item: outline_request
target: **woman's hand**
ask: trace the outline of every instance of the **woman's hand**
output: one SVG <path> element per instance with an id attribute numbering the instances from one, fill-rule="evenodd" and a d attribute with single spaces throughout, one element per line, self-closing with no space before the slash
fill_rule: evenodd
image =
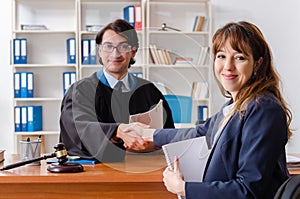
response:
<path id="1" fill-rule="evenodd" d="M 179 167 L 179 161 L 177 157 L 175 157 L 174 162 L 174 168 L 173 170 L 168 167 L 167 167 L 163 173 L 163 180 L 164 184 L 168 191 L 173 192 L 171 193 L 178 194 L 184 196 L 185 196 L 185 182 L 183 179 L 182 173 L 180 172 Z"/>
<path id="2" fill-rule="evenodd" d="M 149 144 L 149 142 L 144 139 L 143 140 L 142 134 L 143 136 L 143 129 L 145 128 L 149 128 L 149 126 L 138 122 L 134 122 L 136 123 L 124 124 L 120 124 L 117 130 L 116 136 L 117 138 L 121 138 L 124 142 L 124 144 L 125 148 L 135 150 L 141 151 L 139 150 L 145 150 Z"/>

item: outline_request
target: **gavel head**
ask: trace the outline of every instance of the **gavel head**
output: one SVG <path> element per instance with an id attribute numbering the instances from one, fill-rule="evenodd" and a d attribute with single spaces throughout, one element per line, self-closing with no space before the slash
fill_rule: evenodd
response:
<path id="1" fill-rule="evenodd" d="M 54 146 L 55 152 L 54 151 L 55 156 L 58 160 L 58 162 L 60 165 L 63 164 L 68 161 L 67 155 L 67 151 L 63 143 L 59 143 Z"/>
<path id="2" fill-rule="evenodd" d="M 167 26 L 166 23 L 162 23 L 161 28 L 162 30 L 166 30 Z"/>

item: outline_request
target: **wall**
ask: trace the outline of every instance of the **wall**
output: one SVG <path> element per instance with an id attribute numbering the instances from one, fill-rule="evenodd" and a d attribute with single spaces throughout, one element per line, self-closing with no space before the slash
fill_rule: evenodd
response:
<path id="1" fill-rule="evenodd" d="M 261 29 L 269 44 L 273 53 L 274 63 L 281 77 L 282 83 L 282 88 L 285 99 L 292 109 L 293 115 L 292 128 L 295 129 L 294 134 L 287 147 L 287 152 L 300 152 L 300 129 L 300 93 L 298 92 L 300 83 L 300 64 L 298 59 L 300 51 L 299 52 L 300 38 L 300 19 L 300 1 L 288 0 L 280 0 L 276 1 L 268 0 L 260 1 L 262 0 L 229 0 L 225 1 L 221 0 L 212 0 L 214 20 L 214 30 L 228 22 L 233 21 L 247 20 L 256 24 Z M 214 93 L 214 110 L 216 110 L 223 101 L 222 97 L 216 93 Z"/>
<path id="2" fill-rule="evenodd" d="M 254 23 L 260 27 L 270 45 L 273 52 L 275 65 L 282 78 L 282 86 L 285 98 L 291 107 L 293 112 L 293 119 L 292 126 L 295 130 L 294 135 L 287 147 L 288 152 L 300 152 L 300 137 L 299 133 L 300 119 L 300 93 L 297 92 L 297 86 L 300 85 L 300 79 L 299 75 L 300 69 L 299 64 L 297 59 L 299 55 L 300 33 L 299 18 L 300 20 L 300 1 L 288 0 L 283 1 L 263 0 L 265 1 L 257 0 L 229 0 L 225 1 L 221 0 L 212 0 L 213 10 L 213 29 L 215 30 L 219 27 L 230 21 L 247 20 Z M 1 93 L 0 98 L 0 148 L 6 149 L 9 153 L 13 153 L 13 128 L 11 125 L 13 120 L 12 109 L 12 87 L 12 78 L 11 69 L 9 65 L 9 42 L 11 35 L 11 0 L 2 0 L 0 3 L 0 18 L 2 18 L 0 44 L 1 44 L 0 63 L 0 89 Z M 213 112 L 216 112 L 224 102 L 224 98 L 219 93 L 217 86 L 213 84 L 214 88 L 213 97 Z"/>

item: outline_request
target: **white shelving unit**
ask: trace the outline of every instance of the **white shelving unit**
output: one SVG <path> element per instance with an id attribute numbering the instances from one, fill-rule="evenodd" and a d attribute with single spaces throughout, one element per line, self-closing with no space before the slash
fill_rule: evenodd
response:
<path id="1" fill-rule="evenodd" d="M 52 152 L 54 144 L 58 142 L 60 105 L 63 95 L 63 72 L 68 71 L 77 71 L 77 64 L 67 64 L 67 54 L 66 39 L 72 37 L 77 38 L 77 0 L 54 0 L 50 1 L 44 0 L 12 0 L 13 15 L 12 30 L 12 39 L 17 38 L 27 38 L 27 64 L 14 64 L 12 61 L 12 73 L 17 72 L 26 71 L 34 73 L 34 98 L 14 98 L 14 106 L 31 105 L 42 105 L 43 109 L 43 119 L 42 123 L 43 131 L 27 132 L 15 132 L 15 151 L 19 151 L 19 141 L 22 136 L 43 135 L 44 137 L 45 152 Z M 22 30 L 20 25 L 45 25 L 48 30 Z M 12 111 L 15 111 L 13 106 Z"/>
<path id="2" fill-rule="evenodd" d="M 63 95 L 63 72 L 75 71 L 79 80 L 100 69 L 98 56 L 96 65 L 82 65 L 81 50 L 81 40 L 86 38 L 95 39 L 97 32 L 86 31 L 86 25 L 104 25 L 118 18 L 123 18 L 123 8 L 129 5 L 140 4 L 142 9 L 142 30 L 138 31 L 140 45 L 136 58 L 136 63 L 131 67 L 130 71 L 143 73 L 143 77 L 151 81 L 163 83 L 171 94 L 190 96 L 193 81 L 205 81 L 211 84 L 210 65 L 209 61 L 202 65 L 196 65 L 202 46 L 210 46 L 211 34 L 211 6 L 209 0 L 189 0 L 185 1 L 173 0 L 66 0 L 12 0 L 13 7 L 12 38 L 27 38 L 28 64 L 11 64 L 12 72 L 29 71 L 34 72 L 34 98 L 14 98 L 14 105 L 43 105 L 43 130 L 35 132 L 15 132 L 15 152 L 18 151 L 20 137 L 26 135 L 45 135 L 45 152 L 52 152 L 54 144 L 58 142 L 60 106 Z M 159 48 L 167 49 L 176 56 L 193 58 L 192 63 L 187 65 L 156 65 L 151 63 L 149 55 L 149 44 L 155 44 Z M 75 37 L 76 45 L 76 64 L 67 64 L 67 54 L 66 39 Z M 192 32 L 195 16 L 204 15 L 209 19 L 209 24 L 206 30 L 202 32 Z M 206 105 L 211 108 L 211 97 L 199 100 L 193 100 L 192 124 L 197 118 L 197 105 Z M 45 25 L 48 30 L 21 30 L 21 24 L 30 25 Z M 164 31 L 160 30 L 162 24 L 182 30 L 179 32 L 171 30 Z M 191 124 L 183 124 L 175 126 L 190 126 Z"/>
<path id="3" fill-rule="evenodd" d="M 146 54 L 146 76 L 150 81 L 163 83 L 169 93 L 184 96 L 191 96 L 193 81 L 208 82 L 210 88 L 211 80 L 210 63 L 209 57 L 205 63 L 200 65 L 197 63 L 203 46 L 210 46 L 211 34 L 211 21 L 212 17 L 211 12 L 211 5 L 209 0 L 189 0 L 185 1 L 173 0 L 148 0 L 146 8 L 147 27 L 146 34 L 147 41 L 146 44 L 148 50 L 151 44 L 155 44 L 158 49 L 167 49 L 174 57 L 189 57 L 193 59 L 189 64 L 183 65 L 164 65 L 152 64 L 149 53 Z M 211 104 L 210 94 L 207 98 L 199 99 L 193 99 L 192 108 L 192 115 L 191 120 L 192 124 L 188 125 L 184 123 L 184 126 L 193 126 L 197 120 L 198 116 L 197 106 L 202 105 L 208 106 L 208 110 L 210 110 Z M 205 30 L 200 32 L 194 32 L 193 29 L 195 17 L 201 15 L 205 16 L 208 20 L 208 24 Z M 172 28 L 179 29 L 180 31 L 173 30 L 169 28 L 162 30 L 162 25 L 163 23 Z M 209 94 L 211 89 L 209 88 Z"/>

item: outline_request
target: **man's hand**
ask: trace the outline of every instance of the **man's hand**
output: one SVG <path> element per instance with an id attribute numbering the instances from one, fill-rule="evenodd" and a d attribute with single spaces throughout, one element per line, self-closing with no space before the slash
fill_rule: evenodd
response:
<path id="1" fill-rule="evenodd" d="M 150 126 L 137 122 L 134 123 L 126 124 L 120 124 L 117 130 L 116 137 L 121 138 L 124 142 L 124 144 L 125 148 L 140 151 L 145 150 L 149 144 L 149 141 L 147 141 L 142 137 L 143 135 L 143 129 L 148 128 Z"/>

